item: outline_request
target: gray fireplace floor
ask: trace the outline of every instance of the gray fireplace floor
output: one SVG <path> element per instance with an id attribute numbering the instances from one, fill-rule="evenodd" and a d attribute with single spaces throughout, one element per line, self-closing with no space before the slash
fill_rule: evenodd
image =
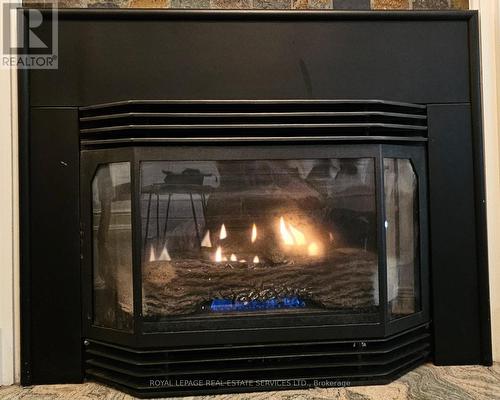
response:
<path id="1" fill-rule="evenodd" d="M 496 363 L 493 367 L 470 366 L 437 367 L 430 364 L 425 365 L 407 374 L 391 384 L 380 386 L 371 386 L 336 389 L 317 389 L 213 396 L 188 397 L 189 399 L 204 400 L 253 400 L 257 399 L 290 400 L 328 399 L 343 400 L 401 400 L 405 399 L 434 400 L 456 400 L 469 399 L 500 400 L 500 363 Z M 5 400 L 32 399 L 55 400 L 63 399 L 80 400 L 129 400 L 134 398 L 94 382 L 76 385 L 51 385 L 22 388 L 18 386 L 0 387 L 0 399 Z"/>

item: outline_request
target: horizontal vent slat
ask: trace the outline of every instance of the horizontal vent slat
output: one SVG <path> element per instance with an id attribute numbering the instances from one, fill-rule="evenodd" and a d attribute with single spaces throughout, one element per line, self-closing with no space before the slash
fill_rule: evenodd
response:
<path id="1" fill-rule="evenodd" d="M 294 342 L 264 343 L 239 344 L 237 345 L 229 344 L 198 347 L 186 347 L 163 349 L 143 349 L 131 348 L 103 342 L 98 340 L 88 339 L 88 342 L 104 346 L 111 349 L 121 350 L 128 353 L 139 354 L 155 354 L 162 353 L 166 354 L 177 353 L 191 353 L 194 351 L 212 351 L 229 350 L 231 351 L 249 349 L 270 349 L 283 347 L 290 348 L 306 346 L 329 345 L 351 345 L 356 339 L 316 341 Z M 429 335 L 427 323 L 384 338 L 369 339 L 365 342 L 384 346 L 388 346 L 396 340 L 404 339 L 417 336 L 424 334 Z"/>
<path id="2" fill-rule="evenodd" d="M 134 137 L 109 139 L 83 140 L 81 142 L 83 146 L 96 146 L 101 145 L 105 146 L 133 144 L 146 144 L 150 143 L 155 144 L 182 143 L 243 143 L 264 141 L 281 142 L 333 142 L 357 142 L 361 141 L 390 142 L 426 142 L 428 138 L 394 136 L 390 137 L 380 136 L 289 136 L 269 136 L 221 137 L 152 137 L 148 136 L 144 137 Z"/>
<path id="3" fill-rule="evenodd" d="M 364 129 L 369 128 L 379 128 L 403 130 L 413 130 L 424 131 L 428 128 L 424 126 L 392 124 L 374 123 L 362 123 L 340 124 L 331 123 L 315 124 L 307 124 L 303 123 L 299 124 L 289 124 L 285 123 L 279 124 L 266 124 L 207 124 L 199 125 L 193 124 L 151 125 L 133 125 L 113 126 L 97 128 L 80 129 L 82 134 L 116 131 L 135 130 L 140 130 L 144 131 L 153 130 L 202 130 L 225 129 L 239 130 L 242 129 L 246 130 L 253 129 L 337 129 L 341 128 L 350 129 L 360 128 Z"/>
<path id="4" fill-rule="evenodd" d="M 426 109 L 426 105 L 394 101 L 372 99 L 364 100 L 345 99 L 341 100 L 317 99 L 280 99 L 268 100 L 246 99 L 235 99 L 217 100 L 213 99 L 187 100 L 176 99 L 168 100 L 136 100 L 127 100 L 81 107 L 81 110 L 86 113 L 98 113 L 107 110 L 142 109 L 145 107 L 151 108 L 160 107 L 161 109 L 168 108 L 183 108 L 196 109 L 202 107 L 205 109 L 218 109 L 222 108 L 226 109 L 259 108 L 274 109 L 283 107 L 292 108 L 303 108 L 307 106 L 317 108 L 321 107 L 336 108 L 358 108 L 381 107 L 388 108 L 393 107 L 399 109 L 409 109 L 415 112 L 422 112 Z"/>
<path id="5" fill-rule="evenodd" d="M 180 118 L 205 118 L 209 117 L 214 119 L 221 118 L 264 118 L 287 117 L 355 117 L 394 117 L 394 118 L 426 120 L 426 115 L 398 113 L 372 111 L 362 112 L 323 112 L 320 111 L 316 112 L 223 112 L 176 112 L 165 112 L 161 113 L 145 112 L 134 112 L 111 114 L 98 115 L 79 118 L 81 122 L 100 121 L 104 120 L 134 118 L 171 119 Z"/>

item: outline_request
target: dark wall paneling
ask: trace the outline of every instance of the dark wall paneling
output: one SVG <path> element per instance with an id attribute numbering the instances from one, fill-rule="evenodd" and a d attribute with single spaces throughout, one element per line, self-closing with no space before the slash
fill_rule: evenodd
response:
<path id="1" fill-rule="evenodd" d="M 430 185 L 431 253 L 431 264 L 435 353 L 435 363 L 439 365 L 466 364 L 484 363 L 482 351 L 482 336 L 479 312 L 480 306 L 478 289 L 479 263 L 479 252 L 484 251 L 477 246 L 474 188 L 475 190 L 471 112 L 470 105 L 430 105 L 428 110 L 429 126 L 429 149 L 428 154 Z"/>
<path id="2" fill-rule="evenodd" d="M 23 318 L 30 318 L 31 330 L 31 384 L 50 383 L 68 383 L 81 381 L 80 292 L 79 194 L 78 119 L 77 109 L 71 108 L 36 109 L 31 110 L 30 153 L 29 179 L 31 183 L 30 190 L 30 230 L 31 308 L 28 315 L 23 314 Z"/>
<path id="3" fill-rule="evenodd" d="M 471 111 L 471 135 L 473 151 L 473 159 L 475 194 L 476 239 L 478 248 L 477 264 L 479 307 L 479 313 L 481 336 L 481 362 L 486 365 L 492 365 L 493 361 L 492 350 L 492 340 L 490 307 L 489 278 L 488 247 L 486 201 L 486 191 L 484 153 L 484 143 L 482 125 L 481 75 L 479 32 L 478 18 L 470 18 L 469 23 L 469 43 Z"/>

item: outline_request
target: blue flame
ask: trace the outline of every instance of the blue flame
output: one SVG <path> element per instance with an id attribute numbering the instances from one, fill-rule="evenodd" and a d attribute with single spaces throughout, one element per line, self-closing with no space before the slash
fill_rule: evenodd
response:
<path id="1" fill-rule="evenodd" d="M 215 299 L 211 301 L 210 310 L 213 312 L 243 311 L 253 311 L 274 309 L 293 308 L 302 308 L 306 306 L 305 302 L 298 297 L 295 296 L 291 297 L 287 297 L 278 299 L 243 301 L 235 301 L 224 299 Z"/>

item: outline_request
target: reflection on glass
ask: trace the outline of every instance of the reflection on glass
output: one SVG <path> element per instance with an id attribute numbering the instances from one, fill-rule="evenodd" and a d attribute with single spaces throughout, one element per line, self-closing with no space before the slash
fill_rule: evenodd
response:
<path id="1" fill-rule="evenodd" d="M 389 312 L 390 318 L 396 318 L 416 312 L 419 308 L 418 299 L 419 238 L 418 217 L 417 178 L 410 161 L 405 159 L 384 158 L 384 180 L 386 223 L 387 275 Z"/>
<path id="2" fill-rule="evenodd" d="M 124 162 L 101 165 L 98 169 L 92 183 L 93 201 L 92 205 L 93 217 L 93 248 L 94 324 L 99 326 L 129 331 L 133 330 L 132 269 L 132 249 L 130 163 Z"/>
<path id="3" fill-rule="evenodd" d="M 353 315 L 356 321 L 377 321 L 378 287 L 374 159 L 369 158 L 345 159 L 219 161 L 157 161 L 141 163 L 141 186 L 143 313 L 147 321 L 159 321 L 163 317 L 198 314 L 250 312 L 330 311 Z"/>

